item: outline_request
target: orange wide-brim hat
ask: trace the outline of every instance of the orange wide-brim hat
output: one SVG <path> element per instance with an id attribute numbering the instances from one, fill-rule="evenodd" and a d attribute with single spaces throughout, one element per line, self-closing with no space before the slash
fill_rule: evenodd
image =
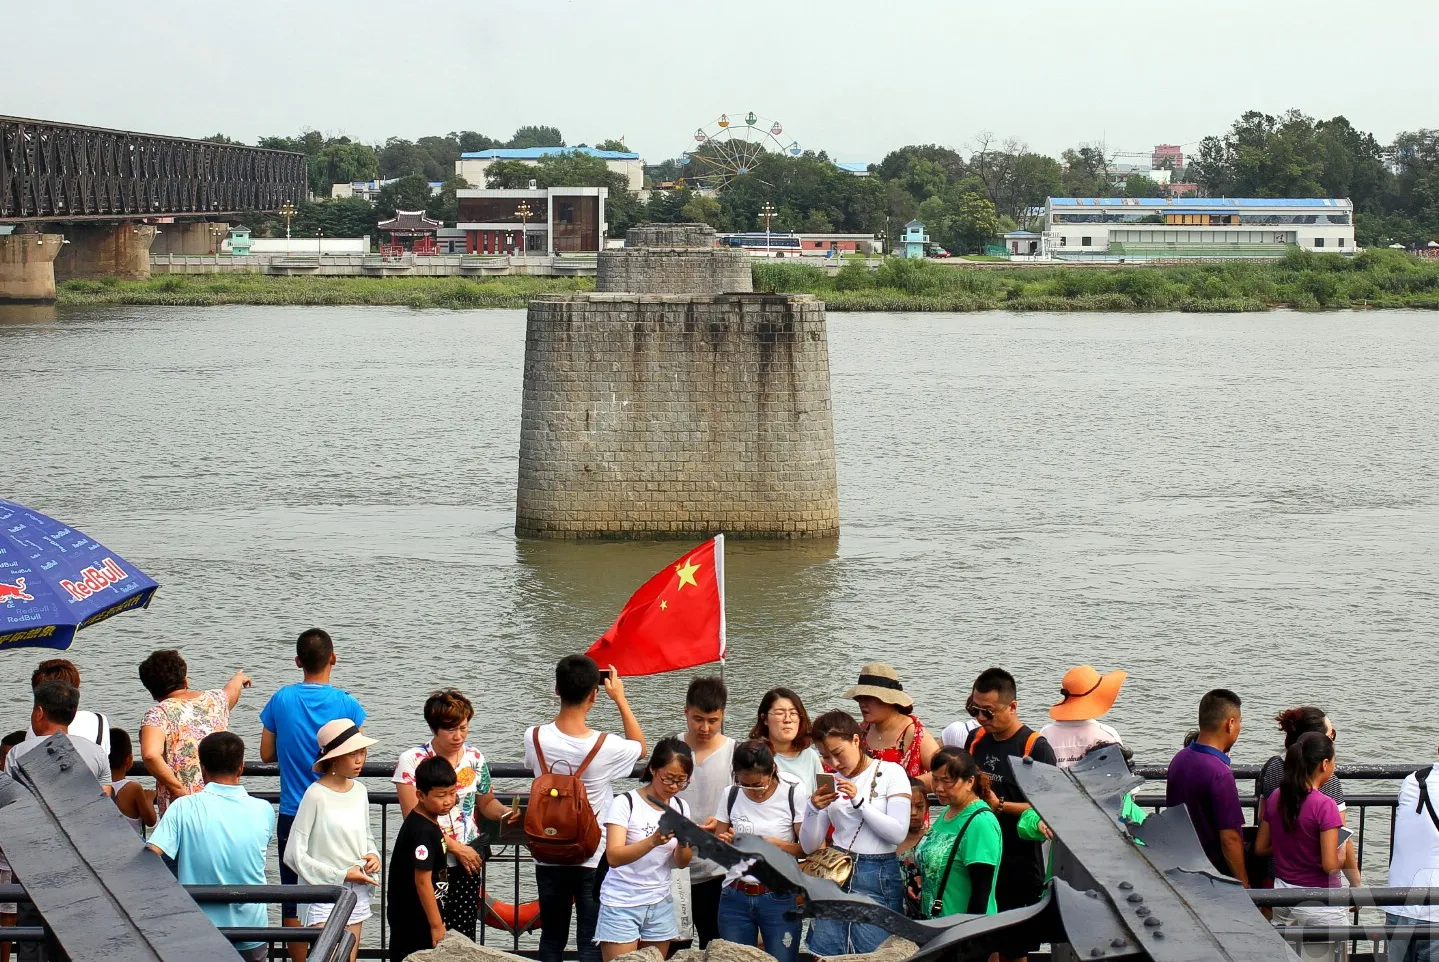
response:
<path id="1" fill-rule="evenodd" d="M 1105 714 L 1112 708 L 1121 687 L 1128 673 L 1120 669 L 1103 675 L 1090 665 L 1083 665 L 1068 670 L 1063 679 L 1061 700 L 1050 708 L 1050 717 L 1057 721 L 1079 721 L 1095 719 Z"/>

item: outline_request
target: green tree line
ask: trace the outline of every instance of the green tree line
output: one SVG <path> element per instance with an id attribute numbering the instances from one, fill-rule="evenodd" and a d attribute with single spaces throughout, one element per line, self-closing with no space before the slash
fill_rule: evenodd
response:
<path id="1" fill-rule="evenodd" d="M 600 160 L 579 154 L 557 154 L 534 164 L 497 161 L 486 170 L 486 187 L 522 187 L 533 179 L 541 186 L 609 186 L 608 219 L 612 236 L 643 222 L 700 221 L 727 231 L 762 231 L 764 205 L 774 205 L 773 230 L 897 234 L 910 219 L 924 220 L 933 241 L 956 252 L 977 251 L 1008 229 L 1033 228 L 1047 196 L 1163 196 L 1166 187 L 1143 175 L 1119 176 L 1109 150 L 1101 143 L 1078 144 L 1054 157 L 1030 150 L 1023 142 L 982 132 L 963 150 L 935 144 L 907 145 L 888 153 L 862 178 L 837 169 L 824 152 L 768 156 L 718 194 L 687 188 L 678 158 L 659 162 L 646 170 L 649 185 L 679 184 L 651 191 L 644 201 Z M 1321 121 L 1292 109 L 1279 115 L 1247 111 L 1225 132 L 1202 139 L 1173 179 L 1196 183 L 1204 196 L 1351 197 L 1356 205 L 1356 238 L 1363 247 L 1397 243 L 1415 247 L 1439 238 L 1439 129 L 1404 131 L 1387 144 L 1341 117 Z M 301 232 L 369 233 L 397 209 L 425 209 L 435 219 L 456 220 L 455 190 L 468 186 L 453 173 L 460 154 L 497 147 L 566 146 L 561 130 L 549 125 L 522 126 L 504 141 L 470 130 L 370 145 L 308 129 L 295 136 L 264 136 L 256 145 L 302 152 L 308 160 L 310 187 L 318 202 L 304 205 L 293 226 Z M 373 206 L 362 200 L 327 200 L 333 183 L 395 178 Z M 274 233 L 284 228 L 275 218 L 255 214 L 258 233 Z M 624 151 L 623 141 L 609 138 L 595 147 Z M 439 195 L 431 196 L 431 182 L 445 184 Z"/>

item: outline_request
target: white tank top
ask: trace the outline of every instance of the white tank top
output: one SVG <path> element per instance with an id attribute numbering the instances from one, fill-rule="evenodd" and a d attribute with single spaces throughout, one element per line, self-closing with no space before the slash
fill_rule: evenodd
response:
<path id="1" fill-rule="evenodd" d="M 127 785 L 136 781 L 128 776 L 117 781 L 110 782 L 113 797 L 117 800 L 121 790 Z M 144 835 L 144 825 L 141 819 L 128 816 L 122 812 L 122 815 L 131 826 L 143 839 Z"/>

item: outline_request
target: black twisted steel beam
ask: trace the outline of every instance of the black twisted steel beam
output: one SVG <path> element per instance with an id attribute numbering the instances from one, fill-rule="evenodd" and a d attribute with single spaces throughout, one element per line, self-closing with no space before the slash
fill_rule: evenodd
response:
<path id="1" fill-rule="evenodd" d="M 308 183 L 306 158 L 298 153 L 4 116 L 0 116 L 0 221 L 74 221 L 127 220 L 154 216 L 215 215 L 276 210 L 285 202 L 298 203 L 306 199 Z"/>

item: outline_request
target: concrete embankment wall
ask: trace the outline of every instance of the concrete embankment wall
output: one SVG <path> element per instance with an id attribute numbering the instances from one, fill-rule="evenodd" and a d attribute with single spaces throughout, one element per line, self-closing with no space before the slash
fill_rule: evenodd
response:
<path id="1" fill-rule="evenodd" d="M 809 295 L 724 294 L 679 296 L 599 293 L 541 296 L 531 301 L 527 326 L 516 531 L 522 535 L 570 538 L 695 536 L 721 531 L 739 537 L 798 538 L 837 534 L 838 504 L 824 303 Z"/>
<path id="2" fill-rule="evenodd" d="M 150 257 L 151 272 L 158 274 L 254 273 L 293 276 L 308 274 L 318 276 L 453 276 L 475 277 L 516 275 L 555 276 L 594 276 L 598 268 L 594 256 L 509 258 L 460 255 L 406 256 L 399 260 L 387 260 L 376 254 L 327 254 L 322 256 L 313 254 L 255 254 L 246 256 L 161 254 Z"/>

